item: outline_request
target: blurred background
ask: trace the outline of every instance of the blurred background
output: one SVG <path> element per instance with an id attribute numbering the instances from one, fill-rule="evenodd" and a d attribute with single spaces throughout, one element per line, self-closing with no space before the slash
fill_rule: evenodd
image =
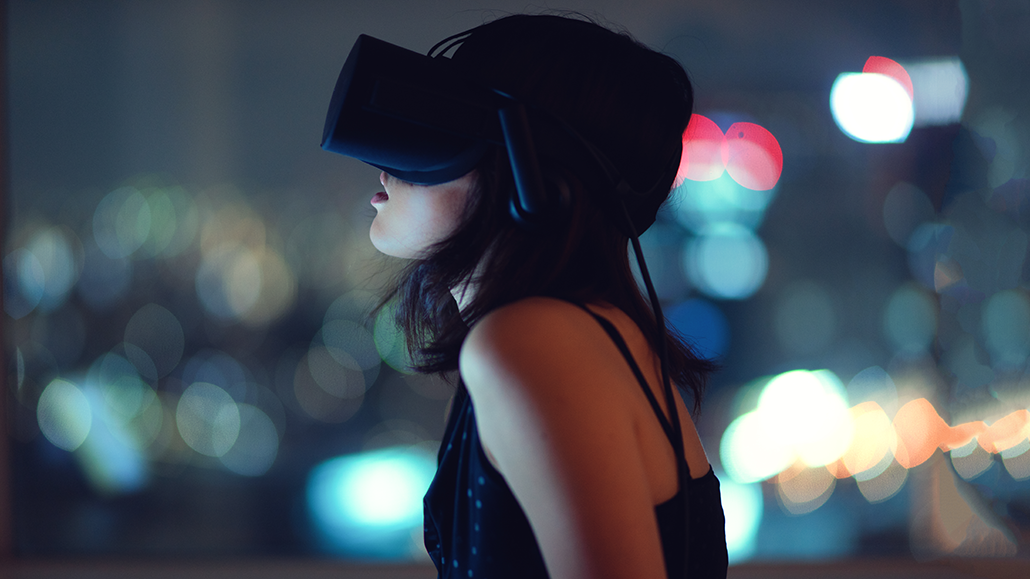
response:
<path id="1" fill-rule="evenodd" d="M 511 12 L 571 9 L 613 24 L 680 60 L 695 82 L 695 112 L 678 188 L 642 243 L 670 322 L 721 363 L 697 422 L 722 485 L 734 573 L 802 562 L 842 577 L 860 561 L 892 561 L 880 577 L 946 562 L 951 577 L 1026 564 L 1030 537 L 1030 180 L 1030 1 L 700 2 L 678 0 L 537 2 L 455 0 L 119 1 L 5 0 L 6 141 L 3 255 L 5 388 L 2 540 L 7 564 L 175 561 L 319 561 L 326 569 L 433 576 L 421 542 L 421 497 L 432 476 L 451 385 L 407 372 L 404 346 L 387 314 L 368 318 L 377 293 L 399 264 L 376 254 L 367 237 L 378 170 L 318 149 L 324 115 L 339 69 L 358 34 L 365 33 L 422 52 L 445 37 Z"/>

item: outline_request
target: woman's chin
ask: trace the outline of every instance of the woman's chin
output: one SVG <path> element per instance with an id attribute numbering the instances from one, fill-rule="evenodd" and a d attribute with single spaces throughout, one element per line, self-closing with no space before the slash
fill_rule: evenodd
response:
<path id="1" fill-rule="evenodd" d="M 415 252 L 409 248 L 397 243 L 395 239 L 386 236 L 378 235 L 374 225 L 370 232 L 370 240 L 375 248 L 381 253 L 388 256 L 406 259 L 411 259 L 416 257 Z"/>

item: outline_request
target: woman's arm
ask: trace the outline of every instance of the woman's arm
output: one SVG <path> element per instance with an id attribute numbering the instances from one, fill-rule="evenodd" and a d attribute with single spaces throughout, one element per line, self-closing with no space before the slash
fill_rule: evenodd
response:
<path id="1" fill-rule="evenodd" d="M 635 380 L 622 357 L 595 320 L 574 305 L 552 299 L 532 298 L 509 305 L 490 313 L 471 330 L 460 357 L 460 370 L 475 407 L 480 437 L 525 512 L 539 544 L 552 579 L 609 578 L 642 579 L 666 577 L 649 484 L 641 458 L 633 420 L 633 400 L 626 382 Z"/>

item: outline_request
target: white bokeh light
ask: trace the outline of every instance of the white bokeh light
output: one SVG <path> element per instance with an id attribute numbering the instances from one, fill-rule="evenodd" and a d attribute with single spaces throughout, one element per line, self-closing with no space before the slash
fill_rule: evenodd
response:
<path id="1" fill-rule="evenodd" d="M 830 99 L 831 111 L 836 122 L 845 134 L 859 142 L 878 143 L 904 142 L 911 130 L 914 120 L 914 110 L 912 101 L 904 87 L 892 77 L 875 73 L 843 73 L 837 77 L 831 90 Z"/>

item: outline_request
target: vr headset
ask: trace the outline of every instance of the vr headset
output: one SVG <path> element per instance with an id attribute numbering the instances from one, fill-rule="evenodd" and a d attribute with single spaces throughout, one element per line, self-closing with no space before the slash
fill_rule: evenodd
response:
<path id="1" fill-rule="evenodd" d="M 359 159 L 405 181 L 429 186 L 457 179 L 473 169 L 491 145 L 506 146 L 511 163 L 518 193 L 518 202 L 512 205 L 517 220 L 530 220 L 546 212 L 548 204 L 526 108 L 513 98 L 498 91 L 471 83 L 448 58 L 432 58 L 362 34 L 350 52 L 337 81 L 329 107 L 321 144 L 323 149 Z"/>
<path id="2" fill-rule="evenodd" d="M 633 190 L 605 156 L 564 121 L 544 111 L 531 108 L 499 90 L 476 84 L 450 58 L 423 55 L 363 34 L 354 45 L 337 80 L 325 122 L 321 146 L 325 150 L 353 157 L 383 170 L 393 176 L 412 183 L 430 185 L 455 180 L 473 169 L 491 146 L 503 146 L 507 152 L 516 186 L 510 209 L 514 220 L 530 227 L 553 216 L 567 200 L 567 195 L 547 192 L 541 159 L 575 170 L 578 175 L 598 178 L 590 187 L 595 194 L 618 197 L 600 202 L 616 224 L 628 236 L 633 238 L 653 223 L 658 204 L 652 203 L 658 184 L 642 194 Z M 676 154 L 668 170 L 675 172 L 680 156 Z"/>

